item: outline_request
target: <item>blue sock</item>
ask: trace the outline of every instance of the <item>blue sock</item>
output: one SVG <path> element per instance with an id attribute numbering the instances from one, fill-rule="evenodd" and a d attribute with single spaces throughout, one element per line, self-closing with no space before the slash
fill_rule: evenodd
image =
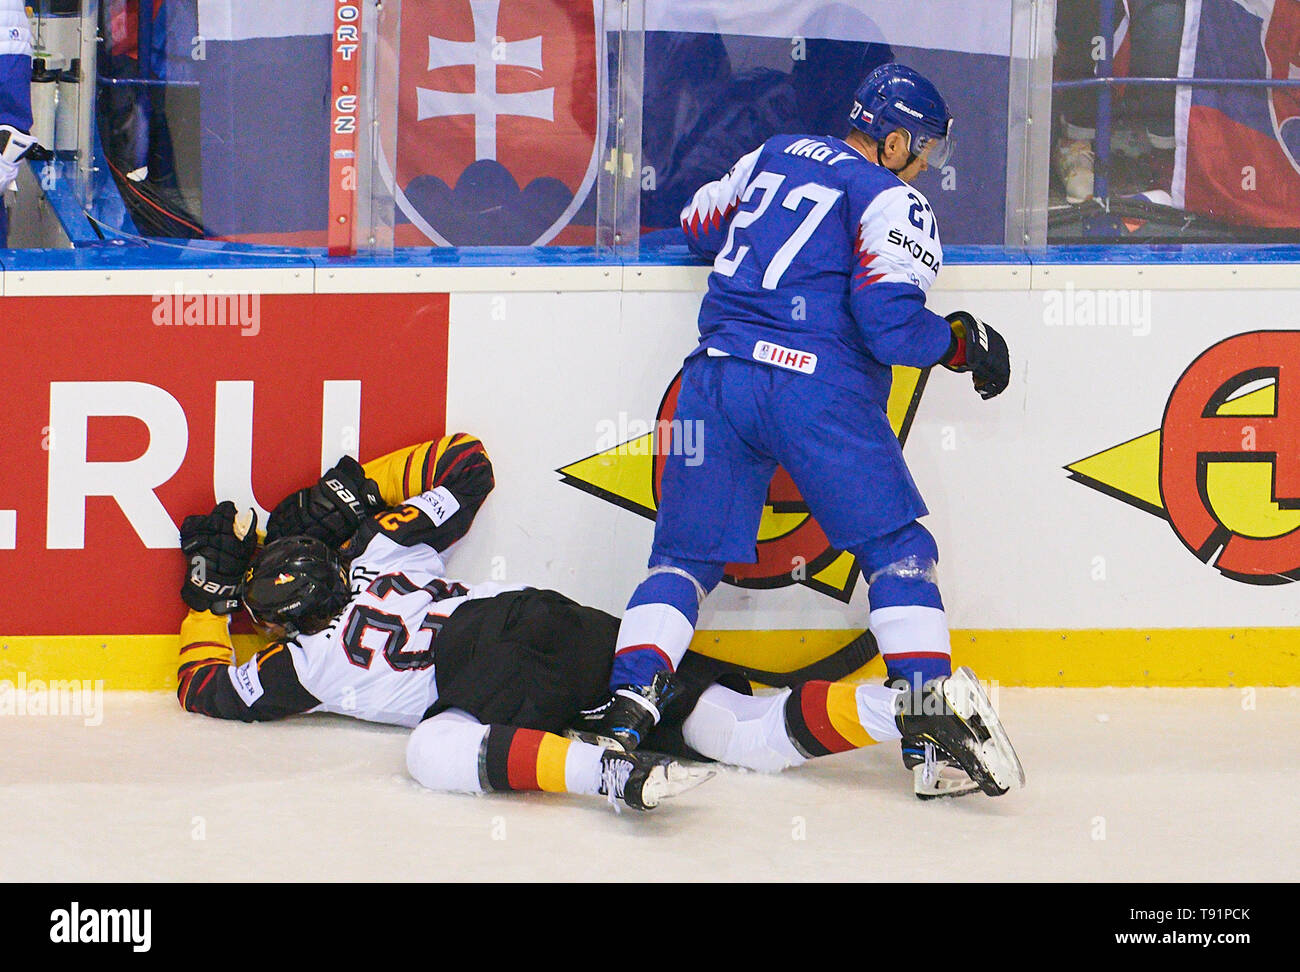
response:
<path id="1" fill-rule="evenodd" d="M 707 592 L 722 578 L 722 566 L 666 558 L 654 557 L 651 561 L 652 572 L 637 588 L 630 599 L 620 629 L 610 682 L 611 688 L 632 685 L 648 685 L 659 671 L 675 669 L 688 647 L 698 617 L 701 591 Z M 656 568 L 671 567 L 676 569 L 666 570 Z"/>

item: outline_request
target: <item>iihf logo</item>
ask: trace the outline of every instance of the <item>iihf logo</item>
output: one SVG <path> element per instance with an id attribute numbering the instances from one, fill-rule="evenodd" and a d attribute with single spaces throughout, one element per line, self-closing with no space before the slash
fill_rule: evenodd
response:
<path id="1" fill-rule="evenodd" d="M 540 245 L 552 242 L 571 222 L 591 192 L 598 166 L 599 104 L 605 81 L 596 2 L 541 6 L 514 0 L 458 0 L 442 4 L 406 4 L 402 12 L 394 197 L 401 213 L 427 240 L 439 245 Z M 571 242 L 588 242 L 576 227 Z M 594 223 L 584 233 L 594 238 Z"/>

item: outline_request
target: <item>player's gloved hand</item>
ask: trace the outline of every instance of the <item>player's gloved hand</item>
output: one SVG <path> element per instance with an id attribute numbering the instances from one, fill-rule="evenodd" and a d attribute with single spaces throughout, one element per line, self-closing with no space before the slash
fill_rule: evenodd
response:
<path id="1" fill-rule="evenodd" d="M 0 128 L 0 191 L 7 189 L 16 180 L 19 170 L 18 163 L 37 142 L 33 136 L 7 124 L 2 124 Z"/>
<path id="2" fill-rule="evenodd" d="M 366 477 L 362 467 L 353 457 L 345 456 L 324 474 L 316 485 L 293 493 L 279 504 L 271 514 L 265 536 L 268 543 L 282 537 L 302 535 L 313 537 L 337 548 L 354 534 L 363 519 L 385 508 L 378 485 Z"/>
<path id="3" fill-rule="evenodd" d="M 226 614 L 234 612 L 240 604 L 239 592 L 243 577 L 257 548 L 256 513 L 251 511 L 240 518 L 233 503 L 226 501 L 217 505 L 210 514 L 185 517 L 180 530 L 181 546 L 187 559 L 187 577 L 181 591 L 182 598 L 192 610 Z"/>
<path id="4" fill-rule="evenodd" d="M 999 333 L 967 312 L 959 311 L 946 316 L 953 332 L 953 338 L 946 356 L 939 363 L 953 372 L 971 373 L 976 391 L 986 400 L 996 396 L 1008 387 L 1010 376 L 1010 362 L 1007 344 Z"/>

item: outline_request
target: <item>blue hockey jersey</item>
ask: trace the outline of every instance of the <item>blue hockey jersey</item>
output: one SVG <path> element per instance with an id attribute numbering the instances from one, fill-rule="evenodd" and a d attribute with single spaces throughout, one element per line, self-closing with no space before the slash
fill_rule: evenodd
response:
<path id="1" fill-rule="evenodd" d="M 32 124 L 30 93 L 32 65 L 32 53 L 30 29 L 23 5 L 19 0 L 0 0 L 0 123 L 12 126 L 23 132 L 29 132 Z"/>
<path id="2" fill-rule="evenodd" d="M 944 259 L 935 216 L 925 196 L 882 166 L 870 162 L 842 140 L 827 136 L 777 135 L 740 159 L 725 177 L 701 187 L 681 214 L 682 226 L 692 250 L 714 262 L 699 315 L 700 343 L 692 354 L 724 353 L 799 372 L 869 396 L 884 407 L 889 394 L 892 364 L 925 368 L 937 363 L 948 348 L 952 333 L 947 321 L 925 308 L 926 295 Z"/>

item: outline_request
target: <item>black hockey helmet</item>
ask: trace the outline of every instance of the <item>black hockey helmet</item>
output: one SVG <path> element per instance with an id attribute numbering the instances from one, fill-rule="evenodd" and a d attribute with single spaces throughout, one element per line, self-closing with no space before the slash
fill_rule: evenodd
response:
<path id="1" fill-rule="evenodd" d="M 346 605 L 351 597 L 347 568 L 338 552 L 320 540 L 305 536 L 291 536 L 276 540 L 266 546 L 244 576 L 243 601 L 254 620 L 261 625 L 282 627 L 288 635 L 313 634 L 323 630 Z"/>

